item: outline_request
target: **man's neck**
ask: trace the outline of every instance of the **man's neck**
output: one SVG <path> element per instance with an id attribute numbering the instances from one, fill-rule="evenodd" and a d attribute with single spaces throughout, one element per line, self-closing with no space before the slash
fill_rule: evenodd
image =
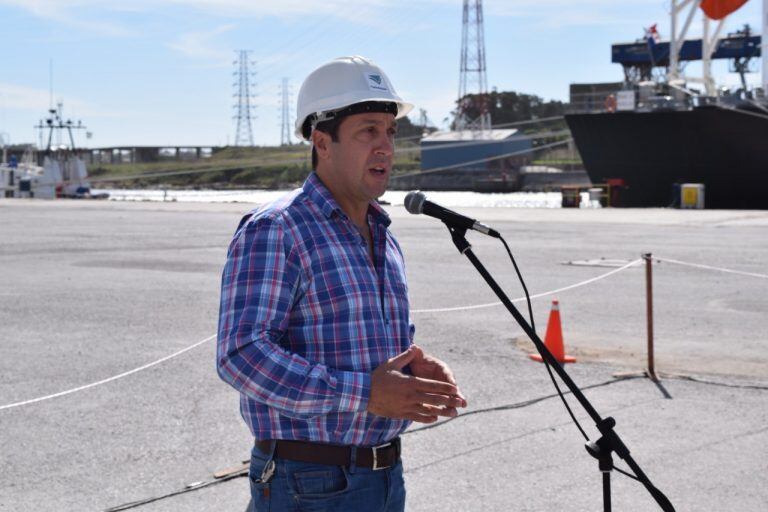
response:
<path id="1" fill-rule="evenodd" d="M 356 225 L 361 228 L 367 228 L 367 215 L 369 206 L 369 202 L 356 200 L 339 188 L 334 186 L 333 180 L 328 179 L 324 179 L 322 172 L 317 171 L 315 172 L 334 198 L 342 210 L 352 221 Z"/>

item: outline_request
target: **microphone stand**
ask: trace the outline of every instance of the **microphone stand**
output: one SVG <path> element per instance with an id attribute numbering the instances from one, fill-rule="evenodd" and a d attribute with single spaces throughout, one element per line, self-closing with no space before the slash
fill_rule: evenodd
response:
<path id="1" fill-rule="evenodd" d="M 455 227 L 444 221 L 459 252 L 467 257 L 535 345 L 538 351 L 560 377 L 594 422 L 601 435 L 599 440 L 585 444 L 587 452 L 598 460 L 599 471 L 602 473 L 604 512 L 611 512 L 610 474 L 613 469 L 612 453 L 615 452 L 632 470 L 638 481 L 642 483 L 664 512 L 675 512 L 674 508 L 666 496 L 652 484 L 650 480 L 631 456 L 629 450 L 614 430 L 616 423 L 612 417 L 602 418 L 541 340 L 472 251 L 471 246 L 465 237 L 467 229 Z"/>

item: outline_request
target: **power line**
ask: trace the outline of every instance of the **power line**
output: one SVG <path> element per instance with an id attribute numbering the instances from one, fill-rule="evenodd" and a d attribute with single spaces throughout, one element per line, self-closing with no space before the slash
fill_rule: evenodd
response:
<path id="1" fill-rule="evenodd" d="M 458 147 L 462 148 L 479 145 L 488 145 L 509 143 L 511 139 L 489 140 L 472 140 L 468 139 L 463 141 L 451 142 L 446 141 L 445 143 L 432 145 L 424 147 L 420 146 L 416 146 L 409 148 L 396 149 L 394 154 L 400 154 L 416 152 L 422 152 L 434 150 L 441 150 Z M 531 134 L 524 134 L 523 137 L 531 139 L 537 139 L 559 137 L 570 135 L 570 130 L 561 130 L 559 131 L 551 131 L 539 132 Z"/>
<path id="2" fill-rule="evenodd" d="M 104 182 L 161 177 L 224 171 L 263 167 L 270 165 L 296 165 L 306 162 L 306 158 L 265 160 L 253 159 L 230 165 L 193 169 L 168 171 L 118 176 L 107 176 L 89 177 L 90 182 Z M 566 144 L 572 141 L 572 137 L 568 139 L 510 153 L 451 165 L 447 166 L 404 174 L 391 176 L 391 180 L 419 174 L 427 174 L 500 159 L 521 154 L 525 154 Z M 417 151 L 428 151 L 434 149 L 444 149 L 450 145 L 441 145 L 433 147 L 421 148 L 422 147 L 397 149 L 394 154 L 403 154 Z M 537 138 L 552 137 L 566 135 L 567 131 L 560 132 L 543 132 L 539 134 L 532 134 L 528 137 Z M 474 144 L 471 142 L 465 142 L 460 145 Z M 497 141 L 489 141 L 486 143 L 492 143 Z"/>
<path id="3" fill-rule="evenodd" d="M 466 166 L 493 161 L 519 155 L 531 153 L 540 150 L 567 144 L 573 141 L 572 137 L 564 140 L 536 147 L 516 151 L 500 155 L 469 161 L 461 162 L 441 167 L 417 171 L 409 173 L 397 175 L 393 175 L 390 179 L 396 179 L 408 177 L 416 175 L 422 175 L 459 168 Z"/>
<path id="4" fill-rule="evenodd" d="M 560 116 L 555 116 L 511 122 L 492 125 L 492 129 L 536 124 L 565 119 L 562 115 Z M 397 138 L 397 142 L 402 142 L 420 139 L 424 137 L 422 134 L 408 137 Z"/>

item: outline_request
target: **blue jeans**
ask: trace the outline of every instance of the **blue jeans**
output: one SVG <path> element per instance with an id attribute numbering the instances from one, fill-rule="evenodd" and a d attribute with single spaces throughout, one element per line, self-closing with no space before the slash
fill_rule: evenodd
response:
<path id="1" fill-rule="evenodd" d="M 252 452 L 249 477 L 251 489 L 251 512 L 333 512 L 337 511 L 352 512 L 356 511 L 375 512 L 403 512 L 405 508 L 405 491 L 402 465 L 400 461 L 393 467 L 377 470 L 367 468 L 335 466 L 275 459 L 274 473 L 269 482 L 260 482 L 262 471 L 272 459 L 272 454 L 264 454 L 255 446 Z"/>

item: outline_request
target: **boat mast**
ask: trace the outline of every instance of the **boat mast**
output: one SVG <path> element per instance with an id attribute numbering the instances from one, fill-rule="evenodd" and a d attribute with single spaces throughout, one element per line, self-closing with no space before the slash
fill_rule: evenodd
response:
<path id="1" fill-rule="evenodd" d="M 87 129 L 79 120 L 76 125 L 70 120 L 64 120 L 62 116 L 63 108 L 63 104 L 59 103 L 57 109 L 49 109 L 49 117 L 43 122 L 41 119 L 40 124 L 34 127 L 42 131 L 48 129 L 48 136 L 47 145 L 45 149 L 45 154 L 47 155 L 62 147 L 62 132 L 66 129 L 70 144 L 68 149 L 73 152 L 77 151 L 72 130 L 75 129 Z M 54 132 L 56 132 L 56 146 L 54 149 L 54 139 L 53 141 Z"/>

